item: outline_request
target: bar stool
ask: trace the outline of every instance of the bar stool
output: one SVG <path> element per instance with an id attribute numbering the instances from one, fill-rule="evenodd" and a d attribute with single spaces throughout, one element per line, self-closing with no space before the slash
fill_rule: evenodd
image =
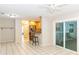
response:
<path id="1" fill-rule="evenodd" d="M 38 36 L 34 36 L 33 41 L 33 42 L 35 45 L 35 47 L 38 43 L 39 46 L 39 43 Z"/>

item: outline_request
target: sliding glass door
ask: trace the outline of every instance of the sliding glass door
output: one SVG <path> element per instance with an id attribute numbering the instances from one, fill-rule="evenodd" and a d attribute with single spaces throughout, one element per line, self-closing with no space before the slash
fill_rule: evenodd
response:
<path id="1" fill-rule="evenodd" d="M 77 51 L 77 22 L 75 21 L 71 21 L 69 22 L 65 22 L 65 48 L 71 49 L 72 50 Z"/>
<path id="2" fill-rule="evenodd" d="M 63 23 L 57 23 L 56 26 L 56 45 L 63 46 Z"/>
<path id="3" fill-rule="evenodd" d="M 62 22 L 56 23 L 56 45 L 58 45 L 66 48 L 72 50 L 77 51 L 77 21 L 69 21 L 67 22 Z"/>

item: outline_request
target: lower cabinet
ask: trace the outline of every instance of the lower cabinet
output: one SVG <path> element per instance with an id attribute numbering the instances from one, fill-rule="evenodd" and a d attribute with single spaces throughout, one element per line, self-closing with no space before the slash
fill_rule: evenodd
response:
<path id="1" fill-rule="evenodd" d="M 0 41 L 1 43 L 8 42 L 13 42 L 15 38 L 15 32 L 14 28 L 1 28 L 0 31 Z"/>

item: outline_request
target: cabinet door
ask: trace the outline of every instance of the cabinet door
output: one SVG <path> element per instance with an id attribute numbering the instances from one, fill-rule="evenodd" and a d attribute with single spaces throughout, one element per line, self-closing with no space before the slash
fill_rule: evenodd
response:
<path id="1" fill-rule="evenodd" d="M 13 42 L 15 37 L 14 36 L 14 29 L 12 28 L 8 28 L 6 29 L 2 29 L 1 32 L 1 42 Z"/>
<path id="2" fill-rule="evenodd" d="M 7 19 L 2 18 L 1 20 L 0 18 L 0 27 L 14 27 L 14 19 L 9 19 L 5 18 Z"/>
<path id="3" fill-rule="evenodd" d="M 0 43 L 1 41 L 1 27 L 0 29 Z"/>

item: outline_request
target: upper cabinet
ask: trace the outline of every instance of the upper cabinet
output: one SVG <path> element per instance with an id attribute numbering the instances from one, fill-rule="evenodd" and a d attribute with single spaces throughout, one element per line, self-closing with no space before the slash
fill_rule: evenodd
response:
<path id="1" fill-rule="evenodd" d="M 15 23 L 14 25 L 14 19 L 6 18 L 0 18 L 0 27 L 14 27 Z"/>

